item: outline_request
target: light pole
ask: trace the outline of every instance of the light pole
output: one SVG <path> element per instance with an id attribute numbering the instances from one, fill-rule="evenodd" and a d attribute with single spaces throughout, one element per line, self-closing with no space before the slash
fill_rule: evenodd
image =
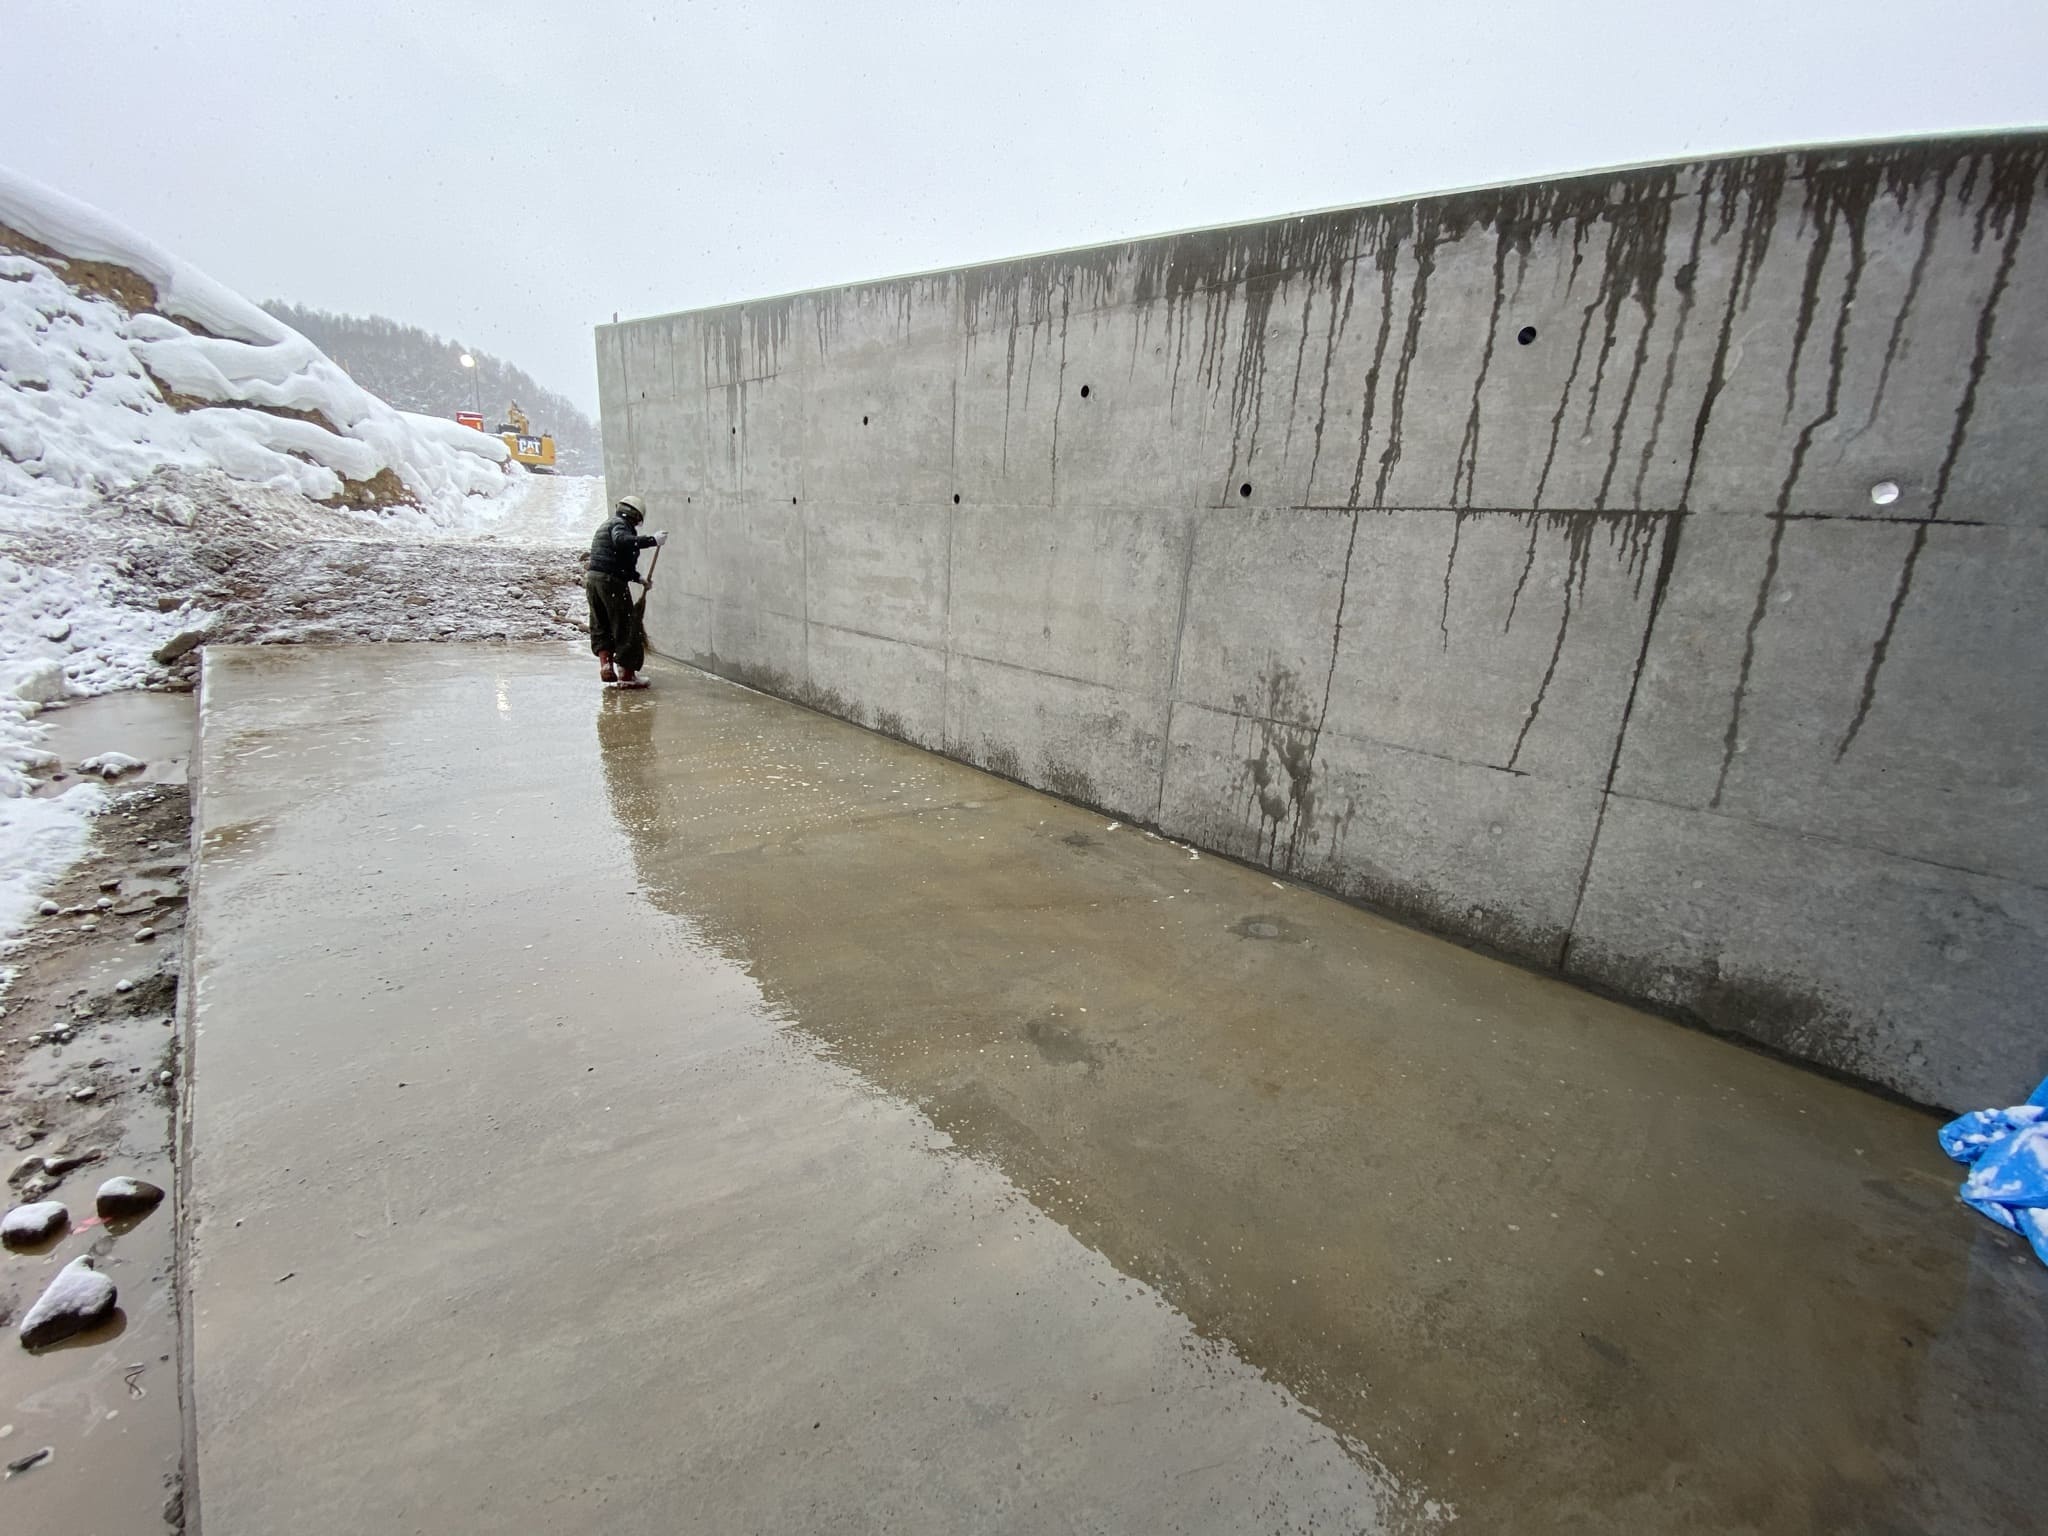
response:
<path id="1" fill-rule="evenodd" d="M 469 372 L 472 381 L 473 399 L 473 406 L 477 414 L 481 417 L 480 373 L 475 357 L 465 351 L 459 358 L 460 365 Z"/>

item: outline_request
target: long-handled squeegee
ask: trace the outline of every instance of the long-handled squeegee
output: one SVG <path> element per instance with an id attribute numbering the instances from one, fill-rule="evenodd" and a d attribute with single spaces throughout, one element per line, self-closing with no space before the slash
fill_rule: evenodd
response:
<path id="1" fill-rule="evenodd" d="M 644 613 L 648 593 L 651 588 L 655 571 L 658 566 L 659 558 L 663 545 L 656 545 L 646 576 L 642 581 L 642 591 L 635 604 L 634 611 L 636 624 L 641 624 L 644 619 Z"/>

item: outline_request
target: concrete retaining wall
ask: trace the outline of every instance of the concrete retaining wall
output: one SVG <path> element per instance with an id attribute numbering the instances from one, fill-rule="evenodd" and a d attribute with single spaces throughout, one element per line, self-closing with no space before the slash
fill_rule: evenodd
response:
<path id="1" fill-rule="evenodd" d="M 2013 1101 L 2046 1069 L 2048 790 L 2048 206 L 2048 135 L 1774 154 L 1621 172 L 1166 237 L 608 326 L 597 333 L 609 486 L 649 497 L 652 526 L 674 529 L 648 619 L 664 652 L 1679 1014 L 1943 1105 Z"/>

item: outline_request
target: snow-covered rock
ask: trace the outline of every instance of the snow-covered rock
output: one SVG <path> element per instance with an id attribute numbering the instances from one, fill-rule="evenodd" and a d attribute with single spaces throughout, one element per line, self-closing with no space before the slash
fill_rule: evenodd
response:
<path id="1" fill-rule="evenodd" d="M 126 1176 L 107 1179 L 100 1187 L 96 1197 L 96 1209 L 102 1219 L 112 1220 L 145 1215 L 164 1199 L 165 1190 L 150 1182 Z"/>
<path id="2" fill-rule="evenodd" d="M 43 658 L 26 663 L 16 675 L 9 690 L 14 698 L 23 702 L 39 705 L 47 704 L 64 698 L 67 688 L 63 665 L 55 659 Z"/>
<path id="3" fill-rule="evenodd" d="M 95 1268 L 93 1259 L 86 1254 L 65 1265 L 19 1323 L 19 1339 L 25 1347 L 35 1348 L 58 1342 L 100 1322 L 112 1312 L 119 1296 L 114 1282 Z"/>
<path id="4" fill-rule="evenodd" d="M 17 1206 L 0 1219 L 0 1242 L 11 1248 L 30 1246 L 46 1241 L 62 1230 L 69 1222 L 68 1208 L 60 1201 L 43 1201 Z"/>
<path id="5" fill-rule="evenodd" d="M 96 774 L 107 780 L 112 780 L 127 772 L 138 770 L 146 766 L 145 760 L 118 751 L 105 751 L 81 760 L 76 767 L 81 774 Z M 111 906 L 112 902 L 106 902 L 102 905 Z"/>

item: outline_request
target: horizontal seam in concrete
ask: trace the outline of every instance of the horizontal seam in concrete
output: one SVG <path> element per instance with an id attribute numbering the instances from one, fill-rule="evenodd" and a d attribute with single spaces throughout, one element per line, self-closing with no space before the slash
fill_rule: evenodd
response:
<path id="1" fill-rule="evenodd" d="M 1070 683 L 1102 691 L 1142 698 L 1151 696 L 1137 690 L 1116 688 L 1116 686 L 1046 669 L 1033 667 L 982 655 L 954 647 L 948 653 L 961 659 Z"/>
<path id="2" fill-rule="evenodd" d="M 1176 515 L 1191 509 L 1198 515 L 1256 511 L 1342 514 L 1356 511 L 1386 514 L 1421 513 L 1477 517 L 1489 516 L 1563 518 L 1585 517 L 1611 521 L 1676 517 L 1676 508 L 1492 507 L 1455 507 L 1431 505 L 1352 506 L 1344 504 L 1301 502 L 1269 503 L 1255 509 L 1210 502 L 1115 501 L 1085 497 L 1060 501 L 1052 510 L 1044 500 L 993 500 L 968 497 L 958 509 L 945 505 L 944 493 L 935 493 L 929 510 L 962 512 L 1022 511 L 1041 514 L 1053 510 Z M 2000 529 L 2023 533 L 2048 532 L 2041 524 L 1943 516 L 1890 517 L 1855 513 L 1703 511 L 1694 509 L 1688 514 L 1708 521 L 1754 517 L 1764 521 L 1839 522 L 1907 528 L 1919 526 Z M 842 508 L 901 513 L 906 506 L 919 506 L 918 500 L 872 500 L 836 495 L 809 503 L 815 511 Z"/>
<path id="3" fill-rule="evenodd" d="M 1971 528 L 1989 527 L 2032 530 L 2036 525 L 1953 518 L 1930 515 L 1914 517 L 1891 517 L 1850 513 L 1804 512 L 1765 513 L 1767 520 L 1780 521 L 1835 521 L 1909 528 L 1917 526 Z"/>
<path id="4" fill-rule="evenodd" d="M 1710 807 L 1663 800 L 1653 796 L 1619 790 L 1609 790 L 1614 798 L 1676 811 L 1707 816 L 1828 845 L 1874 854 L 1904 862 L 1987 880 L 2029 891 L 2048 894 L 2048 885 L 2019 877 L 1948 862 L 1810 829 L 1760 819 Z"/>
<path id="5" fill-rule="evenodd" d="M 943 656 L 946 652 L 944 646 L 833 623 L 815 618 L 805 621 L 810 625 L 883 643 L 902 645 Z"/>
<path id="6" fill-rule="evenodd" d="M 1409 512 L 1453 514 L 1461 518 L 1492 516 L 1588 517 L 1619 522 L 1677 516 L 1679 508 L 1600 508 L 1503 506 L 1479 507 L 1397 504 L 1378 505 L 1360 504 L 1287 503 L 1271 506 L 1266 509 L 1332 513 L 1375 512 L 1386 514 Z"/>
<path id="7" fill-rule="evenodd" d="M 1330 726 L 1326 723 L 1319 734 L 1457 766 L 1479 769 L 1517 778 L 1537 778 L 1562 788 L 1594 788 L 1565 780 L 1550 779 L 1532 772 L 1479 761 L 1464 759 L 1418 747 L 1395 743 Z M 1172 702 L 1220 717 L 1311 733 L 1319 731 L 1315 722 L 1287 720 L 1219 708 L 1195 699 L 1177 698 Z"/>
<path id="8" fill-rule="evenodd" d="M 710 599 L 714 604 L 743 609 L 743 611 L 777 617 L 800 624 L 807 622 L 802 613 L 791 613 L 762 604 L 745 603 L 738 599 L 717 597 Z"/>

